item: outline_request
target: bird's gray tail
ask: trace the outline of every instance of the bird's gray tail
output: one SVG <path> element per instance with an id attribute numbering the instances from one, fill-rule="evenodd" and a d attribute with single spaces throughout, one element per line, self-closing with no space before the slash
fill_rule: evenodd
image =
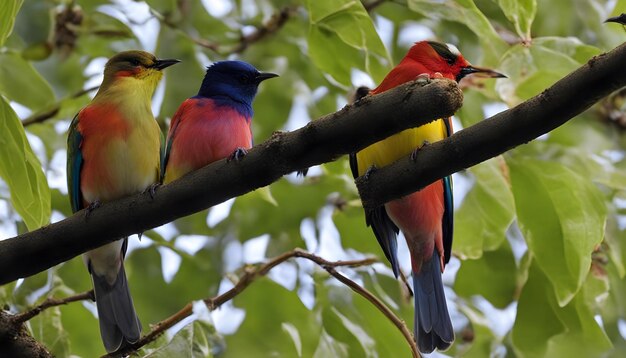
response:
<path id="1" fill-rule="evenodd" d="M 115 352 L 124 346 L 138 341 L 141 334 L 141 325 L 135 311 L 132 299 L 129 291 L 128 284 L 124 268 L 122 263 L 116 279 L 112 286 L 106 281 L 105 277 L 101 277 L 92 272 L 92 278 L 93 282 L 100 327 L 101 337 L 107 352 Z"/>
<path id="2" fill-rule="evenodd" d="M 442 277 L 440 266 L 440 260 L 438 252 L 436 248 L 430 262 L 424 262 L 418 274 L 413 273 L 415 307 L 414 326 L 414 330 L 418 349 L 423 353 L 430 353 L 436 348 L 440 350 L 445 350 L 450 346 L 454 339 L 454 333 L 447 307 L 446 301 L 443 288 Z"/>

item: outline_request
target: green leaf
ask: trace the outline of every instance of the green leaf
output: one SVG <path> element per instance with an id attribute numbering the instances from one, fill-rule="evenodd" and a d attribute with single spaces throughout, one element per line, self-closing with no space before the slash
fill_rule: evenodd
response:
<path id="1" fill-rule="evenodd" d="M 493 348 L 497 345 L 498 339 L 494 333 L 490 328 L 490 320 L 473 308 L 461 303 L 458 307 L 463 314 L 468 318 L 471 324 L 473 338 L 470 344 L 465 344 L 461 339 L 457 338 L 455 344 L 459 352 L 455 355 L 466 358 L 480 358 L 493 356 Z"/>
<path id="2" fill-rule="evenodd" d="M 530 47 L 519 44 L 512 47 L 503 55 L 498 69 L 509 77 L 508 78 L 497 81 L 496 88 L 502 99 L 511 106 L 538 94 L 558 80 L 579 67 L 593 56 L 602 52 L 598 48 L 584 44 L 576 38 L 567 38 L 545 37 L 534 39 Z"/>
<path id="3" fill-rule="evenodd" d="M 351 248 L 363 253 L 368 253 L 379 257 L 380 260 L 386 264 L 389 265 L 373 233 L 371 228 L 366 226 L 364 211 L 359 200 L 356 204 L 349 203 L 343 210 L 336 210 L 333 214 L 333 219 L 341 238 L 342 245 L 346 248 Z"/>
<path id="4" fill-rule="evenodd" d="M 473 187 L 467 194 L 455 215 L 455 227 L 454 252 L 466 258 L 480 258 L 484 250 L 493 250 L 501 245 L 506 236 L 506 231 L 512 222 L 515 215 L 515 206 L 508 176 L 508 167 L 502 157 L 496 157 L 473 167 L 468 171 L 474 176 L 475 180 Z"/>
<path id="5" fill-rule="evenodd" d="M 317 300 L 315 310 L 321 311 L 323 328 L 333 342 L 338 342 L 343 356 L 356 357 L 404 357 L 410 355 L 410 349 L 402 334 L 394 324 L 368 300 L 353 291 L 345 285 L 337 285 L 334 278 L 327 279 L 328 275 L 323 274 L 316 277 L 316 296 Z M 407 297 L 400 297 L 400 283 L 391 277 L 380 275 L 363 275 L 364 284 L 366 288 L 384 300 L 387 305 L 393 308 L 398 317 L 405 320 L 408 326 L 412 326 L 413 307 L 411 303 L 404 301 Z"/>
<path id="6" fill-rule="evenodd" d="M 10 192 L 12 205 L 23 219 L 29 230 L 34 230 L 48 223 L 51 211 L 51 196 L 47 181 L 39 162 L 26 138 L 24 130 L 15 113 L 4 98 L 0 98 L 0 136 L 0 176 L 8 185 Z"/>
<path id="7" fill-rule="evenodd" d="M 308 38 L 309 54 L 313 62 L 322 70 L 328 73 L 341 83 L 345 85 L 351 85 L 350 74 L 352 68 L 359 68 L 373 76 L 375 82 L 380 82 L 391 65 L 391 60 L 381 40 L 378 35 L 371 19 L 360 1 L 350 0 L 307 0 L 307 8 L 309 13 L 310 27 Z"/>
<path id="8" fill-rule="evenodd" d="M 9 100 L 17 102 L 31 109 L 36 110 L 40 109 L 54 102 L 55 96 L 49 84 L 35 69 L 32 65 L 18 54 L 13 52 L 0 53 L 0 93 L 6 96 Z"/>
<path id="9" fill-rule="evenodd" d="M 487 51 L 484 57 L 487 65 L 491 65 L 506 49 L 507 45 L 497 33 L 490 23 L 488 18 L 479 10 L 473 0 L 443 0 L 439 1 L 427 0 L 408 0 L 408 5 L 410 9 L 432 19 L 460 22 L 465 25 L 478 36 L 484 49 Z"/>
<path id="10" fill-rule="evenodd" d="M 461 296 L 468 298 L 474 295 L 481 295 L 496 307 L 502 309 L 509 305 L 515 298 L 516 286 L 516 265 L 512 250 L 508 242 L 504 241 L 498 249 L 493 251 L 485 251 L 480 260 L 463 260 L 455 280 L 454 288 L 456 293 Z"/>
<path id="11" fill-rule="evenodd" d="M 4 43 L 8 37 L 11 33 L 14 25 L 15 18 L 24 0 L 3 0 L 0 4 L 0 46 L 4 45 Z"/>
<path id="12" fill-rule="evenodd" d="M 241 326 L 235 335 L 226 336 L 226 349 L 224 353 L 224 357 L 263 357 L 274 356 L 295 357 L 300 355 L 304 357 L 312 356 L 320 338 L 321 328 L 313 312 L 309 311 L 301 302 L 296 292 L 288 290 L 265 277 L 259 278 L 233 300 L 235 306 L 246 310 L 245 318 Z M 294 343 L 294 331 L 297 331 L 301 341 L 300 345 Z M 289 329 L 284 329 L 283 323 L 288 323 Z"/>
<path id="13" fill-rule="evenodd" d="M 178 357 L 206 358 L 214 357 L 212 356 L 207 335 L 212 334 L 207 329 L 207 324 L 199 321 L 194 321 L 178 331 L 171 341 L 143 357 L 148 358 L 161 358 Z"/>
<path id="14" fill-rule="evenodd" d="M 48 348 L 53 355 L 57 357 L 64 357 L 69 356 L 70 350 L 69 334 L 64 328 L 62 324 L 62 319 L 60 307 L 53 307 L 45 310 L 29 321 L 30 329 L 33 334 L 33 338 L 42 343 Z"/>
<path id="15" fill-rule="evenodd" d="M 530 251 L 540 267 L 551 282 L 559 304 L 563 307 L 572 299 L 583 283 L 589 271 L 592 251 L 603 239 L 606 216 L 606 208 L 602 197 L 598 190 L 589 180 L 559 163 L 527 158 L 508 161 L 511 171 L 511 177 L 520 229 L 524 235 Z"/>
<path id="16" fill-rule="evenodd" d="M 518 356 L 566 357 L 571 356 L 597 356 L 611 348 L 611 343 L 602 329 L 594 319 L 594 312 L 586 302 L 584 290 L 580 292 L 567 305 L 560 307 L 553 291 L 549 287 L 549 281 L 537 262 L 531 265 L 528 280 L 520 296 L 517 315 L 512 334 L 513 346 Z M 596 290 L 597 285 L 592 281 L 597 280 L 589 275 L 586 286 L 595 291 L 593 295 L 601 294 Z"/>
<path id="17" fill-rule="evenodd" d="M 531 26 L 535 16 L 537 8 L 537 4 L 536 0 L 498 0 L 498 4 L 506 16 L 508 20 L 514 24 L 516 31 L 521 38 L 526 41 L 531 41 Z"/>

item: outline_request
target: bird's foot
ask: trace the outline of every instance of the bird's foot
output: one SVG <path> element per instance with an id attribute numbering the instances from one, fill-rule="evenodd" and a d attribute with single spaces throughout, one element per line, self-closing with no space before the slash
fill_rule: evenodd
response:
<path id="1" fill-rule="evenodd" d="M 247 150 L 241 147 L 239 147 L 235 149 L 232 154 L 228 157 L 227 162 L 234 160 L 237 162 L 238 162 L 243 159 L 248 152 L 247 151 Z"/>
<path id="2" fill-rule="evenodd" d="M 141 241 L 143 234 L 143 232 L 141 232 L 137 233 L 137 234 L 139 241 Z"/>
<path id="3" fill-rule="evenodd" d="M 435 72 L 431 78 L 436 79 L 441 79 L 445 77 L 439 72 Z"/>
<path id="4" fill-rule="evenodd" d="M 297 173 L 297 177 L 298 176 L 306 177 L 306 176 L 308 172 L 309 168 L 307 168 L 299 170 L 295 173 Z"/>
<path id="5" fill-rule="evenodd" d="M 154 199 L 156 193 L 156 189 L 162 184 L 158 183 L 154 183 L 149 186 L 149 187 L 145 189 L 142 193 L 149 193 L 152 200 L 153 199 Z"/>
<path id="6" fill-rule="evenodd" d="M 429 74 L 427 73 L 422 73 L 418 75 L 416 79 L 419 84 L 423 86 L 424 85 L 428 84 L 431 82 L 431 78 Z"/>
<path id="7" fill-rule="evenodd" d="M 416 161 L 418 153 L 419 153 L 424 146 L 430 145 L 430 142 L 426 140 L 425 140 L 420 147 L 414 149 L 411 153 L 410 158 L 412 161 Z"/>
<path id="8" fill-rule="evenodd" d="M 373 166 L 370 166 L 364 174 L 365 175 L 363 175 L 366 180 L 369 179 L 370 175 L 374 173 L 374 172 L 378 170 L 378 169 L 375 165 L 371 165 Z"/>
<path id="9" fill-rule="evenodd" d="M 95 200 L 88 205 L 85 212 L 85 219 L 89 218 L 92 212 L 101 206 L 101 202 L 99 200 Z"/>

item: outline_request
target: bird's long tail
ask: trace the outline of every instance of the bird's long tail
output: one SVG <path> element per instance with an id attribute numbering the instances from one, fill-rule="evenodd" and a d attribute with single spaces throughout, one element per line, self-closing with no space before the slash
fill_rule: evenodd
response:
<path id="1" fill-rule="evenodd" d="M 107 352 L 115 352 L 123 346 L 130 343 L 134 343 L 139 340 L 141 333 L 141 325 L 135 311 L 132 299 L 130 293 L 124 268 L 122 263 L 114 284 L 110 285 L 105 278 L 92 273 L 92 277 L 99 319 L 100 329 L 102 339 Z"/>
<path id="2" fill-rule="evenodd" d="M 423 353 L 430 353 L 436 348 L 440 350 L 445 350 L 450 346 L 454 339 L 454 333 L 447 307 L 446 301 L 443 288 L 439 254 L 436 248 L 430 262 L 424 262 L 419 273 L 413 275 L 415 308 L 414 325 L 414 330 L 418 349 Z"/>

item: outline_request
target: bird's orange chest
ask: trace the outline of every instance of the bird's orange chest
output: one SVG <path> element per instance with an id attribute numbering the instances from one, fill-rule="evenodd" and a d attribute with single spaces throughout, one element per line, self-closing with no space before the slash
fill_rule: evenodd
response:
<path id="1" fill-rule="evenodd" d="M 158 175 L 159 159 L 159 144 L 158 129 L 154 131 L 149 131 L 140 126 L 134 125 L 112 106 L 102 105 L 91 105 L 80 112 L 77 128 L 82 137 L 80 148 L 83 158 L 83 165 L 81 171 L 81 191 L 86 202 L 111 200 L 134 193 L 143 189 L 155 181 Z"/>

